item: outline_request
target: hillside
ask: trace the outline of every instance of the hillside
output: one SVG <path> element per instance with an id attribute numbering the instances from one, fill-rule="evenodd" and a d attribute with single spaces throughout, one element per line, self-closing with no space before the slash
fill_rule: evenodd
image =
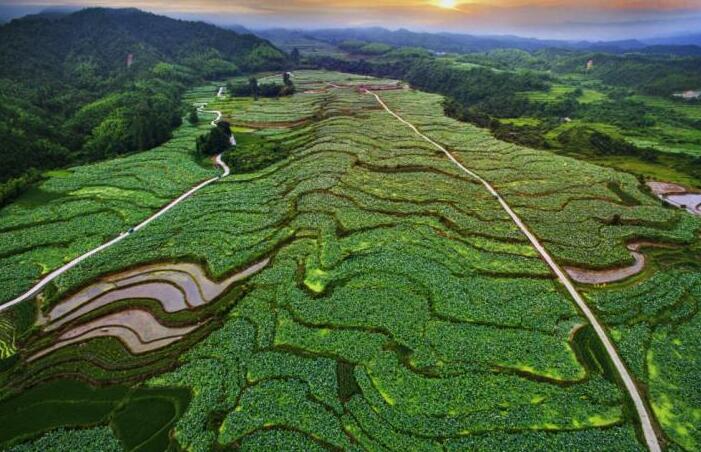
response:
<path id="1" fill-rule="evenodd" d="M 142 73 L 160 61 L 196 67 L 198 63 L 210 63 L 214 60 L 234 62 L 244 70 L 255 70 L 270 63 L 270 58 L 282 62 L 282 55 L 267 42 L 250 34 L 243 35 L 200 22 L 182 21 L 133 9 L 114 9 L 93 8 L 62 16 L 31 16 L 13 21 L 0 29 L 0 59 L 11 63 L 0 67 L 0 77 L 30 82 L 57 80 L 69 84 L 84 85 L 87 80 L 72 80 L 67 77 L 81 70 L 81 76 L 92 75 L 99 79 L 125 76 L 127 55 L 134 54 L 134 63 L 130 72 Z"/>
<path id="2" fill-rule="evenodd" d="M 442 98 L 386 80 L 329 71 L 295 71 L 296 94 L 279 98 L 220 96 L 214 83 L 192 91 L 185 99 L 218 112 L 235 127 L 240 147 L 227 153 L 234 163 L 255 158 L 261 150 L 280 158 L 254 169 L 236 168 L 153 222 L 55 277 L 39 302 L 29 299 L 6 310 L 7 303 L 50 272 L 132 227 L 195 184 L 216 175 L 189 157 L 194 135 L 209 129 L 213 114 L 180 127 L 170 142 L 150 152 L 78 167 L 57 174 L 0 212 L 0 319 L 0 423 L 0 447 L 60 448 L 98 450 L 256 450 L 642 450 L 651 438 L 643 434 L 628 395 L 639 393 L 619 384 L 611 350 L 604 348 L 591 319 L 605 325 L 630 378 L 635 378 L 668 450 L 699 450 L 696 426 L 701 277 L 698 271 L 699 219 L 662 205 L 630 174 L 496 140 L 485 130 L 445 117 Z M 635 244 L 646 262 L 633 278 L 613 284 L 580 283 L 567 292 L 553 264 L 592 271 L 630 268 Z M 573 292 L 592 307 L 587 315 Z"/>
<path id="3" fill-rule="evenodd" d="M 0 125 L 0 155 L 4 163 L 0 172 L 0 184 L 15 178 L 11 183 L 0 186 L 0 202 L 37 177 L 31 173 L 32 168 L 45 169 L 153 147 L 170 137 L 170 132 L 183 115 L 180 98 L 184 88 L 200 80 L 257 70 L 282 68 L 286 62 L 284 54 L 267 41 L 249 34 L 240 34 L 203 23 L 176 20 L 132 9 L 110 9 L 92 8 L 65 15 L 36 15 L 14 20 L 0 28 Z"/>

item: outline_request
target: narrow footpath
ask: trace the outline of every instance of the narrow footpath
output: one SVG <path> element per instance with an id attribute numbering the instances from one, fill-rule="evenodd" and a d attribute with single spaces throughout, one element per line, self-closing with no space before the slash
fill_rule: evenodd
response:
<path id="1" fill-rule="evenodd" d="M 30 289 L 27 292 L 8 302 L 0 305 L 0 313 L 26 300 L 34 298 L 37 295 L 51 282 L 66 272 L 90 257 L 118 243 L 134 233 L 139 231 L 200 190 L 209 185 L 230 174 L 230 168 L 223 162 L 221 153 L 215 159 L 216 165 L 220 167 L 223 171 L 221 175 L 204 181 L 189 190 L 128 231 L 120 233 L 117 237 L 82 255 L 77 257 L 68 263 L 50 273 L 44 277 Z M 210 113 L 218 115 L 210 124 L 215 128 L 217 123 L 221 118 L 223 114 L 219 111 L 203 111 L 204 105 L 197 110 L 203 113 Z"/>
<path id="2" fill-rule="evenodd" d="M 441 151 L 457 166 L 465 173 L 479 181 L 497 200 L 513 221 L 528 239 L 567 290 L 579 308 L 593 327 L 618 372 L 633 403 L 640 420 L 647 447 L 652 452 L 659 452 L 661 449 L 651 421 L 651 416 L 636 385 L 613 344 L 601 324 L 567 276 L 536 237 L 531 232 L 522 221 L 490 183 L 474 172 L 464 166 L 445 148 L 420 132 L 415 126 L 391 110 L 376 93 L 366 89 L 365 93 L 372 95 L 384 109 L 398 120 L 410 128 L 420 137 Z"/>

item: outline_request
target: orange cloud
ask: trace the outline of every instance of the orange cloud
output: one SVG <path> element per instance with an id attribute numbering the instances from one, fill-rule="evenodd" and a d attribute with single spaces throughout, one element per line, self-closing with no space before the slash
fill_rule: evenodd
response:
<path id="1" fill-rule="evenodd" d="M 353 10 L 380 11 L 395 10 L 432 12 L 438 9 L 440 0 L 384 0 L 380 1 L 362 0 L 239 0 L 232 1 L 220 0 L 71 0 L 64 1 L 57 0 L 12 0 L 0 3 L 19 5 L 44 5 L 52 3 L 63 5 L 121 7 L 137 7 L 143 9 L 213 12 L 292 12 L 307 11 L 316 13 L 323 11 Z M 457 0 L 457 9 L 461 11 L 480 9 L 542 7 L 582 9 L 648 9 L 652 10 L 701 9 L 701 0 L 523 0 Z"/>
<path id="2" fill-rule="evenodd" d="M 256 28 L 268 28 L 278 26 L 312 28 L 366 26 L 402 27 L 419 30 L 446 31 L 475 34 L 496 33 L 510 33 L 531 36 L 567 38 L 612 39 L 679 33 L 701 29 L 701 0 L 455 0 L 457 7 L 448 9 L 439 7 L 441 0 L 0 0 L 0 4 L 26 5 L 30 4 L 45 5 L 52 3 L 59 5 L 119 7 L 133 7 L 184 18 L 201 19 L 220 24 L 241 24 Z"/>

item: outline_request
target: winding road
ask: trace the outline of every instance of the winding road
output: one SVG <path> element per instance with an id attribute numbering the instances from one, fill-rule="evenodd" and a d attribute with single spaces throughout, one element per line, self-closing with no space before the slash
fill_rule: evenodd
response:
<path id="1" fill-rule="evenodd" d="M 659 452 L 661 449 L 651 421 L 651 416 L 636 385 L 613 344 L 606 333 L 603 327 L 565 273 L 555 261 L 533 233 L 527 227 L 495 189 L 492 185 L 476 173 L 466 168 L 445 148 L 422 133 L 412 124 L 404 119 L 389 108 L 376 93 L 365 89 L 364 92 L 373 96 L 384 109 L 398 120 L 410 128 L 420 137 L 441 151 L 458 167 L 465 173 L 477 180 L 492 194 L 522 232 L 528 239 L 567 290 L 579 308 L 593 327 L 619 374 L 638 414 L 647 446 L 651 452 Z"/>
<path id="2" fill-rule="evenodd" d="M 31 299 L 37 295 L 51 282 L 66 272 L 92 256 L 120 242 L 132 234 L 137 232 L 144 228 L 150 223 L 157 219 L 201 189 L 209 185 L 230 174 L 230 168 L 223 162 L 221 153 L 215 159 L 215 164 L 224 170 L 221 175 L 204 181 L 189 190 L 175 199 L 142 222 L 132 228 L 127 232 L 123 232 L 113 239 L 86 253 L 75 258 L 68 263 L 50 273 L 44 277 L 29 290 L 16 298 L 6 303 L 0 305 L 0 313 L 26 300 Z M 203 105 L 198 108 L 198 112 L 216 114 L 217 116 L 210 124 L 215 127 L 217 123 L 221 118 L 223 114 L 219 111 L 205 111 Z"/>

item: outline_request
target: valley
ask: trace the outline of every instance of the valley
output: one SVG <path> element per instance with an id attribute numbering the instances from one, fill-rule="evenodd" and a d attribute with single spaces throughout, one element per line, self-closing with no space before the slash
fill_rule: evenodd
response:
<path id="1" fill-rule="evenodd" d="M 172 426 L 172 437 L 146 436 L 195 451 L 232 446 L 260 450 L 279 444 L 301 449 L 522 449 L 526 447 L 584 450 L 604 445 L 613 450 L 696 449 L 699 441 L 694 376 L 698 373 L 699 321 L 698 216 L 665 205 L 632 175 L 551 152 L 499 141 L 486 130 L 446 117 L 442 97 L 387 80 L 330 71 L 296 70 L 294 95 L 276 98 L 218 97 L 220 82 L 189 91 L 185 101 L 223 113 L 240 145 L 222 160 L 236 158 L 230 175 L 221 179 L 211 162 L 192 153 L 193 136 L 209 130 L 214 114 L 177 128 L 173 138 L 154 150 L 58 172 L 2 210 L 0 231 L 4 277 L 0 298 L 6 303 L 32 287 L 42 276 L 140 222 L 201 181 L 212 180 L 141 229 L 55 277 L 36 301 L 28 299 L 4 311 L 1 338 L 23 338 L 3 341 L 6 354 L 0 379 L 0 416 L 23 427 L 1 438 L 5 445 L 29 441 L 124 441 L 144 417 L 135 411 L 128 419 L 101 402 L 102 393 L 75 387 L 75 399 L 92 401 L 81 418 L 57 424 L 16 407 L 22 398 L 42 397 L 62 410 L 70 403 L 51 387 L 71 378 L 115 390 L 141 382 L 130 399 L 165 394 L 160 426 Z M 561 268 L 567 266 L 599 271 L 634 264 L 628 244 L 650 241 L 643 270 L 619 282 L 590 285 L 573 283 Z M 282 153 L 267 164 L 257 164 L 259 149 Z M 56 425 L 88 428 L 50 433 Z"/>

